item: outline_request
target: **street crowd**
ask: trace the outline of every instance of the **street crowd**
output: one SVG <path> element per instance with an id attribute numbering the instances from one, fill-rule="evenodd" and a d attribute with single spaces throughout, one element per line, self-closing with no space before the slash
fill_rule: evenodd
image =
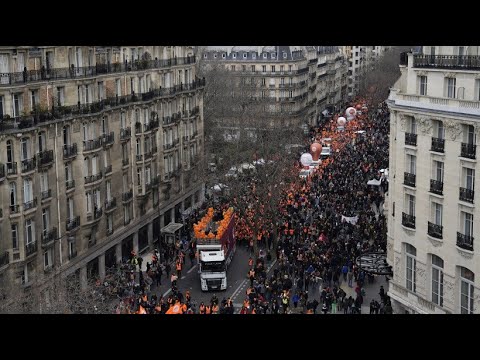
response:
<path id="1" fill-rule="evenodd" d="M 242 314 L 334 313 L 341 312 L 348 314 L 360 313 L 365 295 L 364 284 L 373 278 L 356 266 L 355 259 L 361 253 L 367 251 L 386 251 L 386 222 L 381 210 L 384 194 L 388 189 L 388 183 L 384 182 L 381 186 L 367 185 L 368 180 L 381 178 L 378 170 L 388 168 L 389 114 L 385 103 L 379 104 L 377 108 L 366 108 L 366 99 L 357 99 L 353 105 L 357 105 L 357 116 L 347 123 L 341 132 L 337 127 L 337 119 L 341 114 L 326 119 L 317 127 L 311 127 L 305 146 L 305 152 L 309 151 L 310 144 L 328 138 L 333 150 L 331 155 L 322 161 L 317 171 L 305 179 L 296 176 L 279 203 L 278 211 L 281 219 L 276 226 L 268 219 L 263 219 L 265 226 L 255 239 L 248 225 L 262 217 L 252 208 L 245 218 L 236 218 L 236 229 L 237 239 L 243 240 L 257 261 L 249 260 L 250 269 L 247 275 L 249 282 L 240 312 Z M 234 312 L 232 298 L 225 298 L 221 301 L 214 295 L 209 303 L 196 304 L 189 292 L 183 293 L 178 290 L 177 283 L 188 255 L 192 266 L 195 255 L 193 242 L 187 241 L 182 245 L 174 247 L 159 262 L 160 256 L 156 251 L 145 273 L 138 271 L 139 279 L 133 275 L 137 265 L 141 268 L 136 254 L 132 254 L 124 267 L 124 287 L 128 293 L 116 308 L 115 313 L 160 314 L 230 314 Z M 390 300 L 381 287 L 378 300 L 371 300 L 369 313 L 392 313 Z M 171 285 L 172 291 L 168 297 L 147 296 L 152 288 L 161 284 L 163 273 Z M 276 255 L 277 263 L 270 275 L 266 273 L 266 264 Z M 355 296 L 350 296 L 339 286 L 343 283 L 354 289 Z M 265 257 L 253 253 L 255 240 Z M 297 163 L 291 170 L 296 173 L 300 172 L 301 166 Z M 198 221 L 200 214 L 194 212 L 191 223 Z M 364 129 L 363 135 L 356 132 Z M 233 204 L 224 204 L 225 208 Z"/>

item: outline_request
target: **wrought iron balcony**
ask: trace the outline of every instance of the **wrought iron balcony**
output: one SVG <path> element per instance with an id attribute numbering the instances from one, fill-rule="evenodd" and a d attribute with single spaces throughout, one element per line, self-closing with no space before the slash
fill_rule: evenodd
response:
<path id="1" fill-rule="evenodd" d="M 66 183 L 66 190 L 67 190 L 71 189 L 75 187 L 75 180 L 67 180 Z"/>
<path id="2" fill-rule="evenodd" d="M 45 166 L 52 164 L 54 160 L 54 157 L 53 150 L 46 150 L 41 152 L 40 151 L 37 155 L 38 163 L 38 167 Z"/>
<path id="3" fill-rule="evenodd" d="M 71 145 L 64 145 L 63 148 L 63 158 L 66 159 L 72 158 L 76 156 L 77 154 L 77 145 L 78 144 L 74 143 Z"/>
<path id="4" fill-rule="evenodd" d="M 130 190 L 122 194 L 122 201 L 125 202 L 126 202 L 132 199 L 133 197 L 133 191 L 131 188 Z"/>
<path id="5" fill-rule="evenodd" d="M 189 137 L 187 134 L 185 137 L 185 134 L 182 138 L 182 139 L 184 143 L 189 141 Z"/>
<path id="6" fill-rule="evenodd" d="M 148 129 L 151 130 L 157 129 L 159 126 L 159 120 L 157 119 L 153 119 L 155 120 L 151 120 L 148 125 Z"/>
<path id="7" fill-rule="evenodd" d="M 199 106 L 198 106 L 194 107 L 194 108 L 190 110 L 190 115 L 192 116 L 198 114 L 199 114 Z"/>
<path id="8" fill-rule="evenodd" d="M 431 179 L 430 182 L 430 192 L 440 195 L 443 195 L 443 182 L 439 182 L 441 181 Z"/>
<path id="9" fill-rule="evenodd" d="M 430 55 L 418 54 L 414 55 L 413 62 L 413 67 L 420 68 L 429 68 L 452 69 L 480 69 L 480 56 L 472 55 Z"/>
<path id="10" fill-rule="evenodd" d="M 460 187 L 459 192 L 459 198 L 460 200 L 472 203 L 474 202 L 474 190 Z"/>
<path id="11" fill-rule="evenodd" d="M 7 171 L 7 176 L 12 175 L 18 174 L 17 173 L 17 164 L 16 162 L 6 163 Z"/>
<path id="12" fill-rule="evenodd" d="M 0 164 L 0 181 L 3 181 L 5 178 L 6 174 L 5 169 L 5 165 L 1 163 Z"/>
<path id="13" fill-rule="evenodd" d="M 143 155 L 141 154 L 137 154 L 136 157 L 136 161 L 138 162 L 143 160 Z"/>
<path id="14" fill-rule="evenodd" d="M 122 166 L 127 166 L 129 164 L 129 160 L 128 158 L 124 158 L 123 160 L 122 158 Z"/>
<path id="15" fill-rule="evenodd" d="M 93 66 L 80 67 L 76 67 L 72 64 L 70 67 L 56 68 L 47 68 L 44 66 L 37 70 L 27 70 L 26 66 L 22 72 L 0 73 L 0 78 L 6 79 L 0 83 L 0 86 L 16 84 L 23 84 L 32 82 L 47 81 L 66 79 L 75 79 L 95 76 L 112 73 L 119 73 L 152 69 L 158 69 L 181 65 L 195 64 L 196 56 L 188 56 L 186 57 L 175 57 L 166 59 L 139 60 L 102 64 L 97 64 Z"/>
<path id="16" fill-rule="evenodd" d="M 445 139 L 436 138 L 432 138 L 431 151 L 439 152 L 440 153 L 444 153 Z"/>
<path id="17" fill-rule="evenodd" d="M 164 144 L 163 147 L 164 151 L 170 150 L 174 148 L 174 144 L 172 143 L 168 143 L 170 144 Z"/>
<path id="18" fill-rule="evenodd" d="M 58 235 L 57 228 L 54 227 L 44 235 L 42 235 L 42 241 L 41 239 L 42 245 L 46 245 L 51 242 L 57 239 Z"/>
<path id="19" fill-rule="evenodd" d="M 33 158 L 24 160 L 21 161 L 21 172 L 23 173 L 35 170 L 36 164 L 36 160 L 34 156 Z"/>
<path id="20" fill-rule="evenodd" d="M 83 151 L 91 151 L 99 149 L 102 147 L 102 138 L 98 138 L 98 139 L 83 141 Z"/>
<path id="21" fill-rule="evenodd" d="M 404 184 L 408 186 L 415 187 L 416 185 L 416 176 L 417 175 L 413 174 L 407 172 L 404 172 Z"/>
<path id="22" fill-rule="evenodd" d="M 116 206 L 116 198 L 114 197 L 109 201 L 105 201 L 105 211 L 108 211 L 115 208 Z"/>
<path id="23" fill-rule="evenodd" d="M 48 190 L 41 192 L 41 200 L 43 200 L 47 199 L 51 197 L 51 189 L 48 189 Z"/>
<path id="24" fill-rule="evenodd" d="M 6 251 L 0 256 L 0 267 L 2 267 L 9 264 L 9 253 L 10 252 Z"/>
<path id="25" fill-rule="evenodd" d="M 198 131 L 196 130 L 192 132 L 191 139 L 193 139 L 198 135 Z"/>
<path id="26" fill-rule="evenodd" d="M 85 184 L 88 184 L 99 180 L 102 179 L 103 175 L 101 171 L 98 173 L 93 175 L 87 176 L 83 179 L 85 179 Z"/>
<path id="27" fill-rule="evenodd" d="M 114 132 L 110 132 L 109 134 L 104 135 L 101 137 L 102 143 L 105 146 L 112 145 L 114 142 Z"/>
<path id="28" fill-rule="evenodd" d="M 10 205 L 10 213 L 13 214 L 19 213 L 20 209 L 20 206 L 16 204 L 14 205 Z"/>
<path id="29" fill-rule="evenodd" d="M 106 232 L 107 236 L 110 235 L 112 235 L 114 231 L 113 232 L 113 228 L 111 229 L 110 230 L 107 226 Z"/>
<path id="30" fill-rule="evenodd" d="M 24 203 L 23 206 L 23 211 L 26 211 L 31 209 L 37 206 L 37 199 L 35 198 L 30 201 Z"/>
<path id="31" fill-rule="evenodd" d="M 158 187 L 160 182 L 160 176 L 156 175 L 158 176 L 153 177 L 151 181 L 152 188 L 153 187 Z"/>
<path id="32" fill-rule="evenodd" d="M 474 250 L 473 245 L 474 238 L 471 236 L 465 235 L 459 232 L 457 232 L 457 241 L 456 245 L 461 248 L 467 250 L 473 251 Z"/>
<path id="33" fill-rule="evenodd" d="M 124 128 L 120 129 L 120 140 L 122 141 L 130 139 L 131 135 L 131 128 L 129 127 Z"/>
<path id="34" fill-rule="evenodd" d="M 146 183 L 145 186 L 145 193 L 147 193 L 151 191 L 152 189 L 152 183 L 150 182 L 151 183 Z"/>
<path id="35" fill-rule="evenodd" d="M 142 132 L 142 126 L 141 122 L 138 122 L 138 120 L 135 124 L 135 134 L 141 134 Z"/>
<path id="36" fill-rule="evenodd" d="M 429 235 L 435 238 L 442 239 L 443 237 L 443 227 L 442 225 L 438 225 L 430 222 L 428 222 L 428 235 Z"/>
<path id="37" fill-rule="evenodd" d="M 173 124 L 174 124 L 174 122 L 171 116 L 165 116 L 163 117 L 162 126 L 167 126 Z"/>
<path id="38" fill-rule="evenodd" d="M 71 219 L 68 219 L 66 222 L 66 229 L 67 231 L 71 231 L 75 229 L 80 226 L 80 216 L 78 216 Z"/>
<path id="39" fill-rule="evenodd" d="M 110 174 L 112 171 L 112 166 L 111 164 L 106 167 L 105 168 L 105 175 Z"/>
<path id="40" fill-rule="evenodd" d="M 475 159 L 476 157 L 476 145 L 473 144 L 463 143 L 461 145 L 461 157 L 469 158 L 471 159 Z"/>
<path id="41" fill-rule="evenodd" d="M 405 143 L 406 145 L 417 146 L 417 134 L 411 133 L 405 133 Z"/>
<path id="42" fill-rule="evenodd" d="M 415 229 L 415 216 L 407 214 L 403 212 L 402 213 L 402 225 L 409 228 Z"/>
<path id="43" fill-rule="evenodd" d="M 35 241 L 25 245 L 25 252 L 27 257 L 37 252 L 37 242 Z"/>
<path id="44" fill-rule="evenodd" d="M 99 218 L 103 215 L 103 211 L 102 208 L 99 208 L 95 207 L 93 213 L 94 214 L 87 214 L 87 220 L 89 221 L 96 220 L 101 219 Z"/>

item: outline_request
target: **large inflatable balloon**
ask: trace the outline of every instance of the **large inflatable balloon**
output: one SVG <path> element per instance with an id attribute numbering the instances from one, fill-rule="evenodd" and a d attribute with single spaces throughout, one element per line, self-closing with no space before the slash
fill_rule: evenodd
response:
<path id="1" fill-rule="evenodd" d="M 313 159 L 312 155 L 309 153 L 305 153 L 301 155 L 300 161 L 302 165 L 306 167 L 310 165 L 312 163 Z"/>
<path id="2" fill-rule="evenodd" d="M 345 126 L 346 122 L 346 119 L 343 117 L 339 117 L 337 120 L 338 127 L 339 126 Z"/>
<path id="3" fill-rule="evenodd" d="M 354 107 L 350 107 L 346 109 L 346 116 L 348 121 L 353 120 L 355 117 L 357 112 L 355 108 Z"/>
<path id="4" fill-rule="evenodd" d="M 356 106 L 356 110 L 361 110 L 362 106 L 361 104 L 357 104 Z"/>
<path id="5" fill-rule="evenodd" d="M 322 145 L 316 142 L 311 144 L 310 149 L 312 155 L 313 161 L 318 161 L 319 159 L 320 154 L 322 150 Z"/>

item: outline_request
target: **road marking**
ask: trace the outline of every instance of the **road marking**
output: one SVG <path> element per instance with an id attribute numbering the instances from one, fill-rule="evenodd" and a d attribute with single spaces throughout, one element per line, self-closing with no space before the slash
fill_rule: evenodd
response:
<path id="1" fill-rule="evenodd" d="M 170 293 L 171 291 L 171 289 L 167 290 L 162 296 L 164 297 Z"/>
<path id="2" fill-rule="evenodd" d="M 240 292 L 241 289 L 243 288 L 247 281 L 247 279 L 244 279 L 239 285 L 233 293 L 231 297 L 232 300 L 236 298 Z"/>
<path id="3" fill-rule="evenodd" d="M 181 277 L 181 279 L 185 279 L 187 277 L 185 275 Z"/>
<path id="4" fill-rule="evenodd" d="M 186 272 L 189 273 L 194 270 L 197 265 L 194 265 L 191 269 Z"/>

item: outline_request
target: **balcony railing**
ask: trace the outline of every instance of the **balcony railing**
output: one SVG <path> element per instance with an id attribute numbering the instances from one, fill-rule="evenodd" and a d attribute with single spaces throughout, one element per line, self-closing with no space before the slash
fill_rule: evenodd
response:
<path id="1" fill-rule="evenodd" d="M 463 143 L 461 145 L 461 156 L 466 158 L 475 159 L 476 157 L 476 145 L 473 144 Z"/>
<path id="2" fill-rule="evenodd" d="M 37 206 L 37 199 L 35 198 L 30 201 L 24 203 L 23 206 L 23 211 L 26 211 L 33 208 Z"/>
<path id="3" fill-rule="evenodd" d="M 428 55 L 418 54 L 413 56 L 413 67 L 434 68 L 449 69 L 480 69 L 480 56 L 472 55 Z"/>
<path id="4" fill-rule="evenodd" d="M 456 245 L 461 248 L 467 250 L 473 251 L 474 250 L 473 245 L 474 238 L 471 236 L 465 235 L 459 232 L 457 232 L 457 241 Z"/>
<path id="5" fill-rule="evenodd" d="M 151 130 L 157 129 L 159 126 L 159 120 L 157 119 L 153 119 L 155 120 L 151 120 L 148 125 L 148 129 Z"/>
<path id="6" fill-rule="evenodd" d="M 6 175 L 5 169 L 5 165 L 1 163 L 0 164 L 0 181 L 4 180 L 4 179 Z"/>
<path id="7" fill-rule="evenodd" d="M 150 150 L 148 153 L 147 151 L 144 155 L 144 159 L 146 160 L 151 158 L 152 157 L 152 153 Z"/>
<path id="8" fill-rule="evenodd" d="M 7 176 L 12 175 L 18 174 L 17 173 L 17 164 L 16 162 L 6 163 L 7 171 Z"/>
<path id="9" fill-rule="evenodd" d="M 114 132 L 109 132 L 111 133 L 102 136 L 101 139 L 103 145 L 106 146 L 110 145 L 114 143 Z"/>
<path id="10" fill-rule="evenodd" d="M 431 151 L 439 152 L 440 153 L 444 153 L 445 139 L 436 138 L 432 138 Z"/>
<path id="11" fill-rule="evenodd" d="M 6 251 L 0 256 L 0 267 L 2 267 L 8 264 L 9 264 L 9 253 L 10 252 Z"/>
<path id="12" fill-rule="evenodd" d="M 128 158 L 124 158 L 123 160 L 122 158 L 122 166 L 127 166 L 129 164 L 129 160 Z"/>
<path id="13" fill-rule="evenodd" d="M 428 235 L 433 237 L 435 238 L 442 239 L 443 237 L 443 227 L 442 225 L 438 225 L 430 222 L 428 222 Z"/>
<path id="14" fill-rule="evenodd" d="M 42 245 L 45 245 L 55 240 L 58 236 L 57 228 L 53 227 L 50 231 L 48 231 L 46 235 L 42 235 Z"/>
<path id="15" fill-rule="evenodd" d="M 47 199 L 51 197 L 51 189 L 48 189 L 48 190 L 41 192 L 41 200 L 43 200 Z"/>
<path id="16" fill-rule="evenodd" d="M 102 138 L 98 138 L 98 139 L 83 141 L 83 151 L 92 151 L 98 149 L 100 149 L 102 146 Z"/>
<path id="17" fill-rule="evenodd" d="M 25 245 L 25 250 L 26 256 L 29 256 L 35 253 L 36 253 L 37 249 L 37 242 L 35 241 L 30 243 L 29 243 Z"/>
<path id="18" fill-rule="evenodd" d="M 116 207 L 116 198 L 114 197 L 113 199 L 112 197 L 110 201 L 105 201 L 105 211 L 108 211 Z"/>
<path id="19" fill-rule="evenodd" d="M 136 161 L 138 162 L 143 160 L 143 155 L 141 154 L 137 154 L 136 157 Z"/>
<path id="20" fill-rule="evenodd" d="M 71 231 L 75 229 L 80 226 L 80 216 L 78 216 L 71 219 L 68 219 L 66 222 L 66 229 L 67 231 Z"/>
<path id="21" fill-rule="evenodd" d="M 416 176 L 417 175 L 413 174 L 407 172 L 404 172 L 404 184 L 408 186 L 415 187 L 416 181 Z"/>
<path id="22" fill-rule="evenodd" d="M 137 71 L 151 69 L 159 69 L 179 65 L 195 64 L 195 55 L 187 57 L 176 57 L 168 59 L 136 60 L 132 62 L 97 64 L 95 66 L 79 67 L 74 66 L 63 68 L 53 68 L 49 69 L 44 66 L 38 70 L 28 70 L 25 66 L 24 71 L 8 73 L 0 73 L 0 78 L 5 79 L 0 85 L 9 85 L 51 80 L 72 79 L 96 76 L 104 74 Z"/>
<path id="23" fill-rule="evenodd" d="M 459 192 L 459 198 L 460 200 L 472 203 L 474 202 L 474 190 L 469 189 L 460 187 Z"/>
<path id="24" fill-rule="evenodd" d="M 443 193 L 443 182 L 436 180 L 431 179 L 430 182 L 430 192 L 440 195 L 444 194 Z"/>
<path id="25" fill-rule="evenodd" d="M 85 184 L 87 184 L 100 180 L 103 176 L 102 172 L 101 171 L 98 173 L 93 175 L 87 176 L 83 179 L 85 179 Z"/>
<path id="26" fill-rule="evenodd" d="M 133 197 L 133 191 L 131 188 L 129 191 L 122 194 L 122 201 L 125 202 L 126 202 L 132 199 Z"/>
<path id="27" fill-rule="evenodd" d="M 112 171 L 112 166 L 111 164 L 106 167 L 105 168 L 105 175 L 110 174 Z"/>
<path id="28" fill-rule="evenodd" d="M 66 159 L 72 158 L 76 156 L 77 154 L 77 145 L 78 144 L 74 143 L 71 145 L 64 145 L 63 150 L 63 158 Z"/>
<path id="29" fill-rule="evenodd" d="M 75 187 L 75 180 L 67 180 L 66 183 L 66 188 L 67 190 L 71 189 Z"/>
<path id="30" fill-rule="evenodd" d="M 129 127 L 124 128 L 120 129 L 120 140 L 122 141 L 130 139 L 131 135 L 131 128 Z"/>
<path id="31" fill-rule="evenodd" d="M 415 216 L 407 214 L 403 212 L 402 213 L 402 225 L 409 228 L 415 229 Z"/>
<path id="32" fill-rule="evenodd" d="M 21 172 L 23 173 L 35 170 L 36 164 L 36 160 L 34 156 L 33 158 L 24 160 L 21 161 Z"/>
<path id="33" fill-rule="evenodd" d="M 167 143 L 169 144 L 164 144 L 163 147 L 164 151 L 173 149 L 174 147 L 174 143 Z"/>
<path id="34" fill-rule="evenodd" d="M 37 155 L 38 162 L 38 166 L 45 166 L 50 164 L 53 163 L 54 159 L 54 157 L 53 150 L 44 150 L 46 151 L 39 152 Z"/>
<path id="35" fill-rule="evenodd" d="M 411 133 L 405 133 L 405 143 L 406 145 L 417 146 L 417 134 Z"/>

